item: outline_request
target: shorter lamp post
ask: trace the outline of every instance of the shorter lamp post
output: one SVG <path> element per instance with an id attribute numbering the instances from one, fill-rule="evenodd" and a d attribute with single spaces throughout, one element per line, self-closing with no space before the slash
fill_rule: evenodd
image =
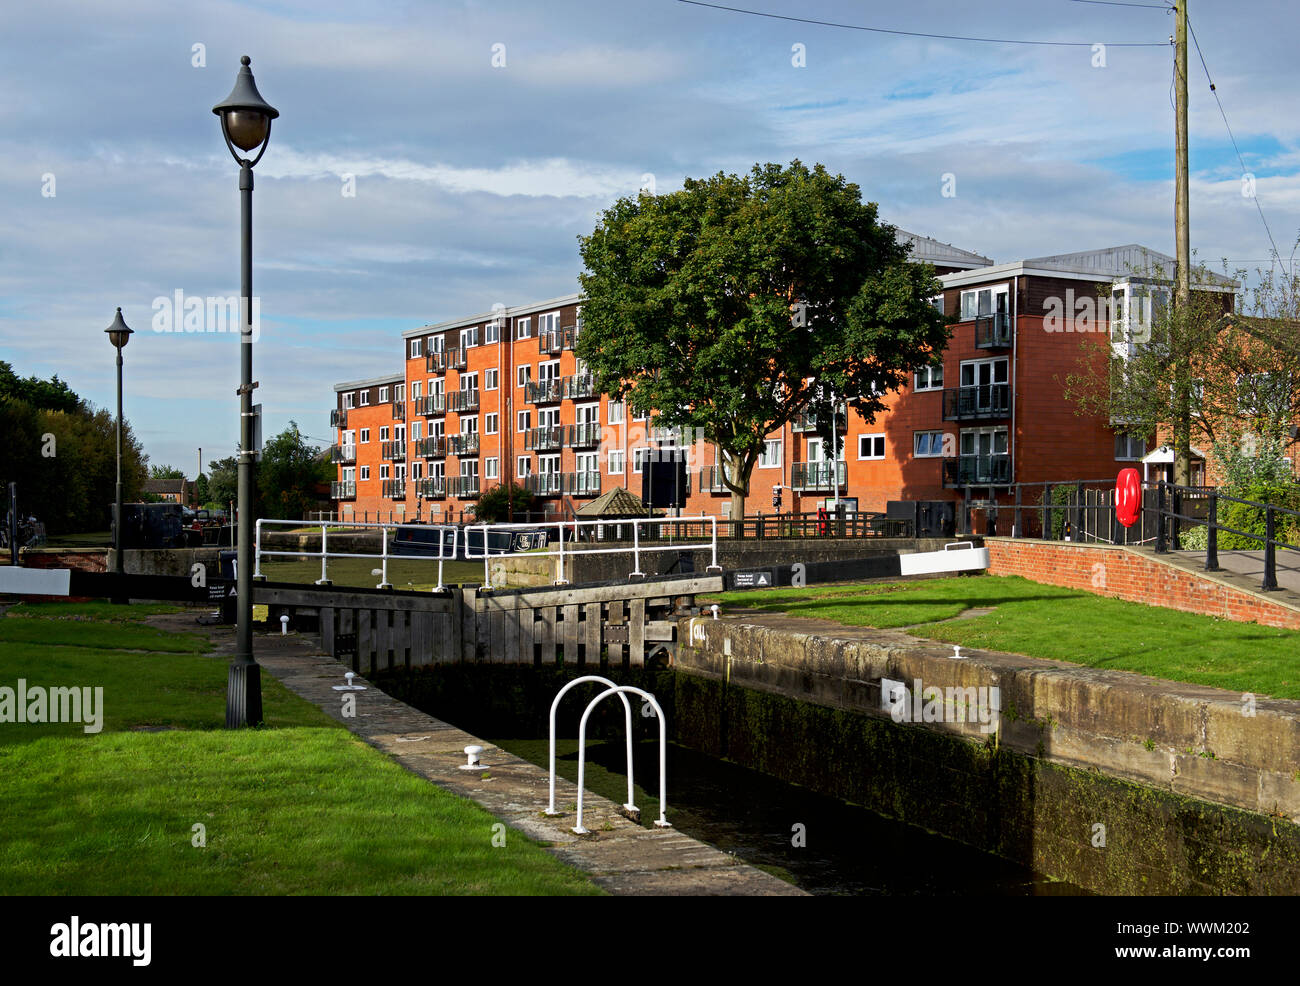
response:
<path id="1" fill-rule="evenodd" d="M 124 548 L 122 532 L 123 522 L 122 441 L 123 437 L 122 410 L 122 371 L 123 363 L 122 352 L 133 332 L 124 321 L 119 306 L 113 322 L 105 331 L 116 352 L 117 384 L 116 478 L 114 532 L 115 565 L 114 569 L 116 576 L 113 604 L 127 604 L 129 600 L 124 589 Z"/>

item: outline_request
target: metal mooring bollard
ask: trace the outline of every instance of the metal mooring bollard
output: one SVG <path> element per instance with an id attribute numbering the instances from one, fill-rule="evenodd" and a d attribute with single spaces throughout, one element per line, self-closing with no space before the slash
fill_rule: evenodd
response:
<path id="1" fill-rule="evenodd" d="M 469 745 L 464 748 L 468 761 L 466 764 L 460 766 L 460 769 L 468 771 L 486 769 L 484 765 L 480 763 L 479 756 L 484 748 L 479 745 Z"/>
<path id="2" fill-rule="evenodd" d="M 287 635 L 288 627 L 290 621 L 288 615 L 281 615 L 280 620 L 282 631 L 282 636 Z"/>
<path id="3" fill-rule="evenodd" d="M 953 652 L 952 659 L 964 659 L 965 655 L 961 654 L 961 650 L 960 645 L 953 645 Z"/>
<path id="4" fill-rule="evenodd" d="M 710 607 L 712 614 L 712 618 L 716 621 L 719 617 L 719 610 L 720 608 L 718 604 L 712 604 Z"/>
<path id="5" fill-rule="evenodd" d="M 332 686 L 333 690 L 350 691 L 366 690 L 366 686 L 357 685 L 352 682 L 356 676 L 354 672 L 349 671 L 345 673 L 346 685 L 337 686 Z"/>

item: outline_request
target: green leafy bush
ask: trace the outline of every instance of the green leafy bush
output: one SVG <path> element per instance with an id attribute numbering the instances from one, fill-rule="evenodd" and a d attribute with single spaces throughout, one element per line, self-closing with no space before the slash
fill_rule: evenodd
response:
<path id="1" fill-rule="evenodd" d="M 1245 533 L 1241 534 L 1220 530 L 1218 534 L 1218 549 L 1223 550 L 1263 550 L 1266 524 L 1264 508 L 1220 500 L 1218 506 L 1218 524 Z M 1292 510 L 1300 510 L 1300 483 L 1257 483 L 1245 487 L 1231 495 Z M 1300 547 L 1300 517 L 1275 512 L 1274 539 Z"/>
<path id="2" fill-rule="evenodd" d="M 1180 547 L 1185 550 L 1193 550 L 1202 551 L 1207 550 L 1209 530 L 1208 526 L 1199 526 L 1180 532 Z"/>

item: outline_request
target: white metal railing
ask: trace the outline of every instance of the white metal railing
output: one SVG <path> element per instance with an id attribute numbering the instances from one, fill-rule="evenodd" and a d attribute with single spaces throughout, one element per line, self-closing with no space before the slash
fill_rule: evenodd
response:
<path id="1" fill-rule="evenodd" d="M 670 551 L 709 550 L 712 557 L 707 571 L 721 571 L 717 558 L 717 517 L 702 515 L 688 517 L 664 518 L 610 518 L 545 522 L 530 524 L 505 523 L 465 525 L 465 560 L 476 560 L 481 557 L 484 563 L 484 588 L 491 589 L 490 557 L 494 554 L 489 543 L 489 532 L 530 533 L 556 531 L 555 547 L 548 547 L 543 557 L 557 557 L 558 570 L 554 585 L 568 584 L 565 574 L 565 532 L 572 531 L 571 545 L 577 545 L 579 530 L 589 529 L 598 534 L 606 527 L 632 527 L 632 547 L 570 547 L 567 555 L 632 553 L 634 569 L 629 573 L 629 578 L 641 578 L 645 575 L 640 566 L 641 554 Z M 640 526 L 645 525 L 664 525 L 701 522 L 710 524 L 710 541 L 697 543 L 674 542 L 663 544 L 643 545 L 640 540 Z M 470 532 L 480 532 L 482 539 L 482 555 L 475 553 L 469 536 Z M 513 553 L 502 549 L 496 555 Z"/>
<path id="2" fill-rule="evenodd" d="M 321 561 L 321 578 L 314 584 L 324 586 L 332 584 L 328 577 L 328 559 L 333 558 L 381 558 L 381 583 L 375 588 L 392 589 L 387 573 L 389 557 L 389 531 L 404 527 L 416 527 L 421 530 L 437 531 L 438 555 L 401 555 L 402 559 L 438 561 L 438 579 L 434 591 L 444 591 L 443 566 L 445 559 L 456 560 L 459 531 L 457 525 L 416 525 L 396 523 L 346 523 L 348 529 L 377 529 L 381 531 L 382 553 L 364 552 L 329 552 L 328 547 L 328 528 L 339 524 L 320 523 L 321 546 L 319 552 L 301 551 L 279 551 L 264 549 L 261 544 L 263 525 L 303 527 L 303 521 L 260 519 L 255 520 L 254 569 L 253 579 L 265 579 L 260 567 L 262 556 L 302 557 L 308 555 L 318 555 Z M 452 531 L 450 553 L 447 549 L 446 531 Z"/>
<path id="3" fill-rule="evenodd" d="M 565 685 L 556 695 L 551 705 L 549 719 L 549 799 L 546 814 L 552 816 L 558 814 L 555 805 L 556 759 L 556 713 L 561 699 L 570 690 L 578 685 L 589 682 L 599 682 L 611 688 L 617 688 L 616 683 L 604 677 L 596 675 L 587 675 L 576 678 Z M 620 692 L 619 696 L 623 703 L 625 711 L 627 770 L 627 800 L 624 807 L 630 811 L 637 811 L 634 801 L 632 716 L 631 706 L 625 694 Z"/>
<path id="4" fill-rule="evenodd" d="M 585 734 L 587 721 L 595 706 L 610 695 L 631 692 L 639 695 L 652 705 L 660 725 L 660 781 L 659 818 L 655 820 L 654 825 L 661 828 L 672 828 L 671 824 L 666 820 L 666 721 L 662 709 L 653 694 L 634 686 L 624 685 L 612 687 L 591 700 L 585 710 L 580 722 L 579 739 L 579 766 L 576 825 L 571 829 L 577 834 L 587 834 L 588 830 L 582 826 L 583 806 L 583 794 L 585 779 Z"/>

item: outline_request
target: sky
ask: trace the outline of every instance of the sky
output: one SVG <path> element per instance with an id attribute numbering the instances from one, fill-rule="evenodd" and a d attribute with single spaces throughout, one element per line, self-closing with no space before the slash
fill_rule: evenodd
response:
<path id="1" fill-rule="evenodd" d="M 239 342 L 233 334 L 159 331 L 173 298 L 222 298 L 239 294 L 239 174 L 210 108 L 227 96 L 246 53 L 263 97 L 281 112 L 255 174 L 253 288 L 261 313 L 253 366 L 267 439 L 293 422 L 325 445 L 334 383 L 401 371 L 402 330 L 578 291 L 579 241 L 620 196 L 679 188 L 684 178 L 744 172 L 760 161 L 821 163 L 857 184 L 886 221 L 1004 262 L 1135 242 L 1173 254 L 1172 16 L 1158 0 L 1126 5 L 1050 0 L 872 2 L 732 0 L 729 7 L 897 31 L 1074 43 L 1038 46 L 911 37 L 760 17 L 673 0 L 484 2 L 286 0 L 276 3 L 46 0 L 0 8 L 0 355 L 22 375 L 57 375 L 97 406 L 115 406 L 115 355 L 103 332 L 119 305 L 135 334 L 125 351 L 125 413 L 153 464 L 177 465 L 193 476 L 200 446 L 205 463 L 234 453 L 238 435 Z M 1191 0 L 1190 19 L 1278 248 L 1289 258 L 1300 230 L 1300 116 L 1293 111 L 1300 12 L 1292 0 Z M 1217 269 L 1267 266 L 1272 248 L 1195 50 L 1191 50 L 1191 241 L 1198 258 Z"/>

